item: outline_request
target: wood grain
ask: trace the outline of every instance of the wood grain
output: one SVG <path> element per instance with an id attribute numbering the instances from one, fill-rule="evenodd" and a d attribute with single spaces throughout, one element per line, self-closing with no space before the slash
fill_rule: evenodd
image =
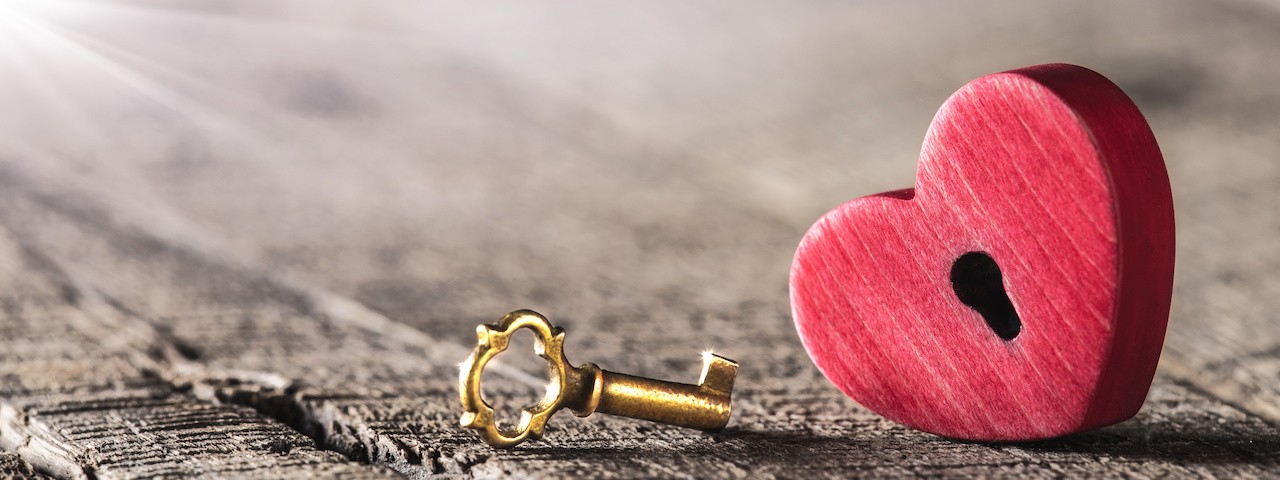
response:
<path id="1" fill-rule="evenodd" d="M 222 1 L 133 5 L 50 25 L 73 33 L 85 50 L 14 56 L 18 42 L 0 42 L 0 221 L 12 242 L 59 267 L 54 287 L 24 290 L 27 281 L 53 275 L 38 262 L 5 260 L 7 293 L 48 307 L 7 310 L 2 381 L 4 404 L 26 405 L 26 388 L 61 378 L 122 390 L 141 384 L 195 412 L 215 406 L 236 422 L 214 428 L 182 465 L 213 472 L 235 458 L 220 453 L 265 443 L 231 435 L 239 427 L 313 442 L 281 458 L 321 449 L 342 468 L 281 459 L 280 476 L 338 468 L 413 476 L 697 478 L 890 476 L 1093 477 L 1177 476 L 1264 477 L 1276 469 L 1280 277 L 1274 239 L 1279 231 L 1280 171 L 1275 164 L 1279 69 L 1262 46 L 1276 43 L 1275 9 L 1245 0 L 1177 1 L 1160 8 L 1127 0 L 1087 9 L 1064 3 L 780 4 L 734 2 L 712 7 L 659 2 L 629 9 L 570 2 L 485 9 L 471 6 Z M 785 278 L 794 247 L 813 218 L 856 193 L 910 184 L 920 137 L 930 116 L 956 85 L 988 72 L 1057 60 L 1095 66 L 1124 88 L 1148 116 L 1168 162 L 1178 211 L 1179 257 L 1167 346 L 1148 402 L 1135 419 L 1077 437 L 1032 445 L 988 445 L 947 441 L 898 426 L 854 405 L 811 365 L 791 325 Z M 478 325 L 519 306 L 543 311 L 566 328 L 569 359 L 654 378 L 685 378 L 708 346 L 742 362 L 730 429 L 718 436 L 613 418 L 554 418 L 544 442 L 496 453 L 456 426 L 456 370 Z M 522 369 L 518 350 L 490 393 L 512 405 L 535 397 L 542 372 Z M 174 405 L 131 397 L 133 408 L 99 409 L 75 420 L 113 427 L 121 416 L 172 418 Z M 70 456 L 80 468 L 113 462 L 98 478 L 130 477 L 125 458 Z M 102 438 L 66 436 L 66 452 L 82 451 Z M 72 427 L 71 417 L 51 416 L 33 426 Z M 58 398 L 88 399 L 68 384 Z"/>
<path id="2" fill-rule="evenodd" d="M 800 243 L 791 272 L 791 296 L 796 325 L 811 357 L 833 383 L 859 403 L 891 419 L 938 435 L 975 440 L 1038 440 L 1076 433 L 1131 418 L 1145 400 L 1164 338 L 1173 280 L 1174 236 L 1172 200 L 1163 159 L 1146 122 L 1131 101 L 1105 77 L 1081 67 L 1055 63 L 984 76 L 962 87 L 942 106 L 925 137 L 915 189 L 859 198 L 837 207 L 819 220 Z"/>
<path id="3" fill-rule="evenodd" d="M 9 452 L 2 452 L 0 455 L 0 478 L 10 479 L 41 478 L 50 478 L 38 472 L 23 460 L 19 455 Z"/>
<path id="4" fill-rule="evenodd" d="M 20 457 L 7 467 L 18 475 L 30 467 L 59 478 L 118 478 L 263 476 L 281 478 L 309 478 L 320 475 L 359 478 L 395 478 L 391 472 L 354 463 L 342 455 L 316 448 L 312 439 L 250 408 L 200 401 L 175 377 L 178 366 L 194 351 L 114 301 L 102 298 L 100 291 L 67 274 L 56 262 L 8 230 L 0 232 L 0 255 L 6 268 L 0 274 L 5 318 L 0 331 L 0 446 Z M 0 218 L 6 226 L 20 221 L 16 209 L 24 203 L 13 196 L 11 190 Z"/>

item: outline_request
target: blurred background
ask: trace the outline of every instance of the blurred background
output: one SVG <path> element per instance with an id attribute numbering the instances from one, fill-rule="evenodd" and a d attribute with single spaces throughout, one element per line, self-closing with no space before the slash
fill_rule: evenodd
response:
<path id="1" fill-rule="evenodd" d="M 1060 2 L 588 2 L 452 2 L 0 0 L 0 174 L 12 184 L 105 207 L 113 220 L 219 258 L 331 292 L 459 349 L 474 342 L 473 326 L 519 306 L 538 309 L 569 329 L 569 358 L 633 373 L 686 378 L 695 353 L 709 346 L 744 361 L 743 378 L 755 386 L 823 385 L 796 340 L 787 297 L 787 274 L 795 244 L 815 218 L 846 199 L 912 185 L 921 140 L 934 112 L 953 90 L 984 74 L 1040 63 L 1071 62 L 1102 72 L 1126 90 L 1146 114 L 1165 154 L 1173 184 L 1180 242 L 1174 305 L 1162 372 L 1234 403 L 1254 415 L 1280 421 L 1280 321 L 1280 3 L 1268 0 Z M 68 250 L 67 265 L 102 252 Z M 161 311 L 176 304 L 158 297 L 148 304 Z"/>

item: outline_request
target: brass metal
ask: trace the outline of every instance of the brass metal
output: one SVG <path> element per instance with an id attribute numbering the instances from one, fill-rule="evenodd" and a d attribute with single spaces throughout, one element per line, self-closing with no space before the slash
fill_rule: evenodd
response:
<path id="1" fill-rule="evenodd" d="M 703 368 L 698 386 L 650 379 L 605 371 L 591 362 L 574 368 L 563 354 L 564 330 L 552 325 L 546 317 L 529 310 L 518 310 L 505 315 L 494 324 L 477 326 L 478 345 L 460 366 L 460 398 L 464 411 L 459 421 L 463 427 L 476 429 L 487 443 L 497 448 L 511 448 L 525 440 L 541 438 L 549 417 L 562 408 L 568 408 L 581 418 L 599 412 L 709 431 L 719 431 L 728 424 L 731 407 L 731 394 L 738 367 L 736 361 L 708 352 L 703 353 Z M 535 352 L 549 362 L 550 380 L 544 397 L 537 404 L 522 409 L 520 421 L 513 431 L 496 426 L 494 410 L 482 397 L 481 374 L 486 363 L 509 346 L 511 335 L 520 328 L 528 328 L 535 333 Z"/>

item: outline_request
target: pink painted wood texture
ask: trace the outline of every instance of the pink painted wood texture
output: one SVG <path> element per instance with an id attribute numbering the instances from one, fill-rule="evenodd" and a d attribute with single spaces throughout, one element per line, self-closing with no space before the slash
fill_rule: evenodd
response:
<path id="1" fill-rule="evenodd" d="M 1054 63 L 985 76 L 959 89 L 939 110 L 924 140 L 915 188 L 854 199 L 825 214 L 806 234 L 797 250 L 791 273 L 791 298 L 796 327 L 811 358 L 831 382 L 860 404 L 892 420 L 929 432 L 959 439 L 1017 441 L 1057 437 L 1122 421 L 1139 411 L 1150 385 L 1163 342 L 1170 306 L 1174 257 L 1174 217 L 1168 177 L 1156 140 L 1138 109 L 1116 85 L 1089 69 Z M 985 252 L 999 268 L 999 281 L 1022 326 L 1015 337 L 1002 339 L 977 310 L 960 300 L 950 274 L 957 259 L 968 252 Z"/>

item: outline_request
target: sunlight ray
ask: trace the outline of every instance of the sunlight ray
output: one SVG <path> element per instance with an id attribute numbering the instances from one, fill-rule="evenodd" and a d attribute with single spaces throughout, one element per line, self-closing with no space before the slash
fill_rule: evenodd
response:
<path id="1" fill-rule="evenodd" d="M 210 102 L 197 102 L 193 96 L 180 93 L 179 87 L 198 92 L 202 98 L 214 97 L 219 105 L 230 104 L 240 109 L 254 112 L 257 119 L 264 115 L 274 115 L 275 111 L 260 100 L 232 90 L 194 74 L 77 31 L 52 25 L 47 25 L 51 30 L 114 64 L 143 78 L 151 85 L 162 85 L 174 95 L 184 98 L 190 103 L 202 104 Z M 201 107 L 211 111 L 208 107 Z"/>
<path id="2" fill-rule="evenodd" d="M 96 21 L 151 22 L 157 25 L 179 25 L 186 26 L 199 25 L 223 31 L 230 29 L 256 31 L 273 36 L 284 34 L 294 37 L 302 36 L 311 39 L 329 39 L 349 37 L 366 37 L 375 34 L 371 31 L 352 28 L 344 24 L 328 24 L 309 22 L 292 17 L 272 18 L 262 14 L 254 15 L 251 8 L 233 13 L 211 10 L 185 11 L 175 5 L 160 3 L 140 5 L 108 0 L 4 0 L 14 6 L 10 10 L 26 11 L 28 15 L 46 18 L 83 16 L 92 18 Z M 307 8 L 308 2 L 296 2 L 298 8 Z M 351 7 L 353 11 L 358 11 L 364 7 Z"/>
<path id="3" fill-rule="evenodd" d="M 26 50 L 39 53 L 44 61 L 61 63 L 38 73 L 28 65 L 22 67 L 29 81 L 46 87 L 53 79 L 39 77 L 46 74 L 50 77 L 57 78 L 48 71 L 57 67 L 92 67 L 129 91 L 140 96 L 172 113 L 181 121 L 189 123 L 207 134 L 235 140 L 241 145 L 249 145 L 265 159 L 278 158 L 289 153 L 288 149 L 272 140 L 273 135 L 262 133 L 261 117 L 255 116 L 256 123 L 252 127 L 245 125 L 234 118 L 199 101 L 101 52 L 103 48 L 118 54 L 121 50 L 68 29 L 61 29 L 40 18 L 24 14 L 6 16 L 9 34 L 26 37 Z M 205 90 L 212 90 L 224 99 L 232 99 L 241 104 L 251 103 L 241 97 L 230 94 L 206 82 L 196 80 L 189 75 L 132 54 L 126 54 L 126 58 L 160 72 L 171 79 L 177 79 Z M 258 106 L 249 108 L 261 112 L 269 109 Z M 80 84 L 89 83 L 80 78 Z"/>
<path id="4" fill-rule="evenodd" d="M 49 130 L 57 129 L 63 141 L 53 145 L 45 145 L 46 149 L 65 146 L 69 142 L 98 146 L 102 144 L 102 136 L 84 111 L 85 103 L 73 101 L 77 92 L 60 87 L 61 79 L 49 69 L 47 55 L 41 55 L 40 46 L 30 38 L 27 31 L 10 16 L 6 16 L 5 24 L 0 29 L 0 92 L 7 110 L 21 114 L 4 116 L 0 121 L 11 122 L 0 135 L 18 138 L 36 138 L 42 129 Z"/>
<path id="5" fill-rule="evenodd" d="M 232 130 L 233 123 L 209 111 L 205 107 L 174 91 L 78 43 L 71 40 L 40 24 L 34 24 L 36 28 L 31 30 L 40 34 L 52 44 L 57 44 L 84 61 L 97 67 L 116 80 L 130 86 L 138 93 L 176 112 L 191 116 L 202 123 L 223 130 Z"/>
<path id="6" fill-rule="evenodd" d="M 4 63 L 0 68 L 8 82 L 3 89 L 8 108 L 20 108 L 22 119 L 28 128 L 51 127 L 56 124 L 62 138 L 97 146 L 104 145 L 103 137 L 85 111 L 85 103 L 74 101 L 75 92 L 59 88 L 62 79 L 52 73 L 40 61 L 40 57 L 30 54 L 34 49 L 19 35 L 11 35 L 0 47 L 4 52 Z M 7 131 L 3 134 L 14 135 Z"/>

